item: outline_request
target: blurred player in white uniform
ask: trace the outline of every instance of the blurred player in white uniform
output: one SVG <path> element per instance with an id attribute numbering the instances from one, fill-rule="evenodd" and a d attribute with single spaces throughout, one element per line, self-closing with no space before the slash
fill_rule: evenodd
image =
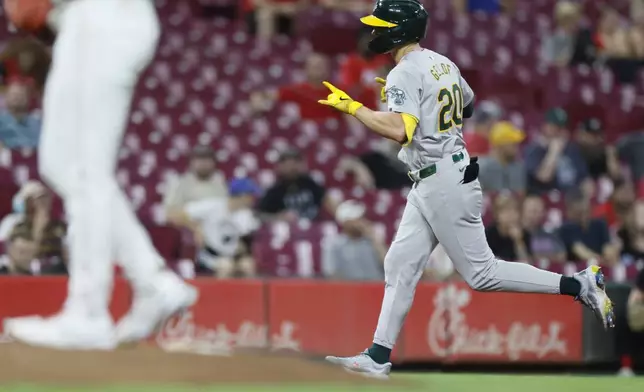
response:
<path id="1" fill-rule="evenodd" d="M 56 34 L 52 66 L 45 89 L 43 129 L 39 150 L 39 170 L 44 180 L 63 197 L 70 224 L 70 253 L 68 295 L 62 311 L 51 318 L 31 317 L 4 320 L 4 331 L 14 339 L 33 345 L 64 349 L 112 349 L 120 343 L 133 342 L 147 337 L 169 316 L 193 304 L 197 298 L 197 291 L 166 269 L 164 261 L 154 248 L 147 233 L 132 211 L 124 194 L 117 184 L 115 174 L 118 152 L 128 119 L 130 104 L 140 74 L 153 58 L 160 34 L 160 28 L 153 0 L 59 0 L 50 14 L 50 26 Z M 108 310 L 113 280 L 113 260 L 118 260 L 135 291 L 131 311 L 115 326 Z"/>

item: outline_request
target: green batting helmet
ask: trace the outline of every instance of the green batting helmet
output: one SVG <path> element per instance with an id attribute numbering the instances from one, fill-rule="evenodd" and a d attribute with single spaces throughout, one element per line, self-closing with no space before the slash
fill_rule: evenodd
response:
<path id="1" fill-rule="evenodd" d="M 403 45 L 411 43 L 417 43 L 424 39 L 426 35 L 428 23 L 428 14 L 424 7 L 416 0 L 378 0 L 371 15 L 364 17 L 360 19 L 363 24 L 370 26 L 374 28 L 374 37 L 370 43 L 369 48 L 372 52 L 381 54 L 389 52 L 394 49 Z"/>

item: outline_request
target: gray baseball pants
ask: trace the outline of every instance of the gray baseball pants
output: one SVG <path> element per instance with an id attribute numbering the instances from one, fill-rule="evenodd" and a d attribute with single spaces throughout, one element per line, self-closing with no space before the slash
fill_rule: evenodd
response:
<path id="1" fill-rule="evenodd" d="M 450 155 L 436 163 L 437 169 L 435 174 L 417 183 L 409 193 L 407 203 L 395 238 L 385 258 L 385 293 L 373 343 L 389 348 L 393 348 L 413 301 L 416 287 L 422 275 L 430 255 L 436 246 L 440 242 L 459 273 L 472 289 L 479 291 L 498 291 L 558 294 L 561 275 L 538 269 L 528 264 L 502 261 L 496 258 L 487 244 L 481 213 L 483 196 L 479 180 L 463 184 L 463 170 L 469 163 L 469 157 L 464 150 L 465 159 L 455 164 Z"/>

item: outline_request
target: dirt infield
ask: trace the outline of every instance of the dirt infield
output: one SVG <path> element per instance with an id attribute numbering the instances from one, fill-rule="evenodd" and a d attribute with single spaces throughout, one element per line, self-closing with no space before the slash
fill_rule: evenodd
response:
<path id="1" fill-rule="evenodd" d="M 292 356 L 276 356 L 263 353 L 249 353 L 230 356 L 210 356 L 191 354 L 167 353 L 157 348 L 145 347 L 122 349 L 112 352 L 67 352 L 39 349 L 16 344 L 1 344 L 0 349 L 0 384 L 8 384 L 26 382 L 33 383 L 45 383 L 51 385 L 85 385 L 90 386 L 101 385 L 164 384 L 169 383 L 208 385 L 220 383 L 242 383 L 246 384 L 265 383 L 350 383 L 369 384 L 382 382 L 367 379 L 326 364 Z"/>

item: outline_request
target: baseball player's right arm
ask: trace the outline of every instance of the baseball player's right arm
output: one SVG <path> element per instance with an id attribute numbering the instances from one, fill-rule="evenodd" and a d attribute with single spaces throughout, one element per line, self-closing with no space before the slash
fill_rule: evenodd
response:
<path id="1" fill-rule="evenodd" d="M 345 92 L 328 82 L 323 83 L 331 92 L 325 100 L 319 100 L 318 103 L 335 108 L 337 110 L 355 117 L 372 130 L 382 136 L 400 143 L 405 143 L 407 139 L 406 121 L 400 113 L 374 111 L 363 106 L 363 104 L 354 100 Z"/>
<path id="2" fill-rule="evenodd" d="M 333 107 L 345 113 L 352 115 L 377 134 L 405 145 L 411 141 L 418 124 L 420 116 L 420 95 L 422 94 L 420 78 L 407 70 L 400 68 L 396 68 L 388 75 L 386 90 L 389 112 L 375 111 L 365 107 L 362 103 L 357 102 L 352 99 L 344 92 L 327 82 L 324 83 L 332 92 L 325 101 L 320 99 L 319 103 Z"/>

